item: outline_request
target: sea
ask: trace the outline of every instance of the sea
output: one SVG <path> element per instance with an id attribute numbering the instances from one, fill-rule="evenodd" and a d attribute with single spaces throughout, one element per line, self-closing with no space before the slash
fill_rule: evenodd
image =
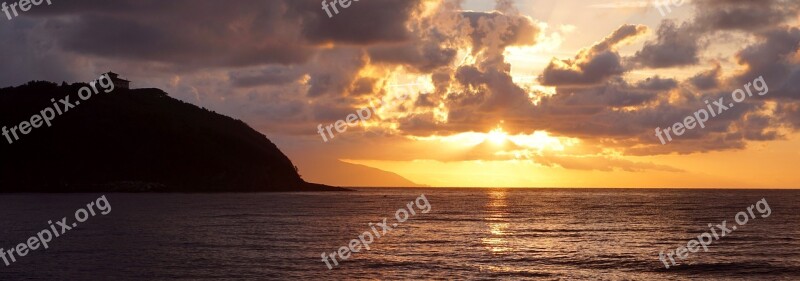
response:
<path id="1" fill-rule="evenodd" d="M 14 263 L 0 260 L 0 280 L 800 280 L 800 190 L 584 189 L 415 189 L 361 188 L 351 192 L 210 194 L 0 194 L 0 247 L 7 253 L 46 229 L 59 231 L 44 250 L 41 244 L 27 244 Z M 713 229 L 718 238 L 708 243 L 707 251 L 700 247 L 688 252 L 667 268 L 658 253 L 673 251 Z M 86 208 L 104 195 L 110 207 L 104 216 L 94 204 L 94 216 Z M 716 225 L 725 221 L 728 231 L 724 237 Z M 62 219 L 77 225 L 62 231 Z M 331 268 L 321 259 L 326 254 Z M 84 221 L 77 224 L 76 212 Z M 391 230 L 383 229 L 384 219 Z M 373 236 L 371 244 L 365 232 Z"/>

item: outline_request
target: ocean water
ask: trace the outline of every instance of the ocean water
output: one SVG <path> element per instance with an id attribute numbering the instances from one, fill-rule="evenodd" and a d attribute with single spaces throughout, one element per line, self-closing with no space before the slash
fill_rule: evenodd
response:
<path id="1" fill-rule="evenodd" d="M 0 280 L 339 280 L 800 280 L 800 191 L 707 190 L 447 189 L 360 189 L 356 192 L 330 193 L 183 194 L 0 194 L 0 247 L 10 249 L 64 217 L 73 222 L 75 211 L 105 195 L 112 209 L 107 215 L 97 214 L 49 242 L 49 248 L 32 251 L 7 267 L 0 259 Z M 415 214 L 370 244 L 370 250 L 362 249 L 330 270 L 320 257 L 323 252 L 332 253 L 386 218 L 388 223 L 397 223 L 395 212 L 424 193 L 431 209 L 423 214 L 418 207 Z M 690 239 L 709 231 L 708 223 L 718 224 L 724 221 L 739 228 L 709 245 L 708 252 L 691 253 L 679 266 L 666 269 L 659 259 L 659 251 L 685 246 Z M 765 218 L 754 208 L 755 218 L 738 227 L 733 217 L 763 198 L 767 200 L 771 214 Z"/>

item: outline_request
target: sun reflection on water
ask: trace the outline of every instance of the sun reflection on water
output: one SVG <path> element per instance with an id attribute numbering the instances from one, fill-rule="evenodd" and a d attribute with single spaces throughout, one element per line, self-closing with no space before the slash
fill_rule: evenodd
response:
<path id="1" fill-rule="evenodd" d="M 490 236 L 482 238 L 482 242 L 487 249 L 493 253 L 502 253 L 511 251 L 512 249 L 506 237 L 511 234 L 508 230 L 510 225 L 507 221 L 507 206 L 507 190 L 503 189 L 493 189 L 488 191 L 488 201 L 486 205 L 486 214 L 484 218 L 488 227 Z"/>

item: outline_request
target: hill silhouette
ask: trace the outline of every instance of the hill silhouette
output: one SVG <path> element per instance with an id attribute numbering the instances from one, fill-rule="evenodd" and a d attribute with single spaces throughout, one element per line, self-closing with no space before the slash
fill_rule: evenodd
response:
<path id="1" fill-rule="evenodd" d="M 172 98 L 160 89 L 117 89 L 110 93 L 99 93 L 84 101 L 78 98 L 77 92 L 86 83 L 64 84 L 36 81 L 22 86 L 0 89 L 0 126 L 14 127 L 46 108 L 68 95 L 73 103 L 80 101 L 78 105 L 52 120 L 52 127 L 43 125 L 26 135 L 19 134 L 19 139 L 10 144 L 5 136 L 0 136 L 0 192 L 100 192 L 113 191 L 136 192 L 144 191 L 167 192 L 236 192 L 345 190 L 340 188 L 304 182 L 294 165 L 270 140 L 243 122 Z"/>
<path id="2" fill-rule="evenodd" d="M 335 158 L 317 157 L 306 156 L 302 157 L 294 158 L 295 163 L 299 163 L 306 178 L 311 180 L 333 184 L 346 187 L 428 187 L 430 186 L 415 183 L 395 173 L 363 165 L 345 162 Z M 354 174 L 359 176 L 353 177 Z"/>

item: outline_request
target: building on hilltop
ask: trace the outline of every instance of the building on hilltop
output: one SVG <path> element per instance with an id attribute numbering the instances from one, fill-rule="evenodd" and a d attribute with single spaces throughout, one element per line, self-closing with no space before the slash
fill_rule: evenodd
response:
<path id="1" fill-rule="evenodd" d="M 119 78 L 119 74 L 117 74 L 113 72 L 109 72 L 105 74 L 107 74 L 111 80 L 113 84 L 115 89 L 130 89 L 130 83 L 131 81 Z"/>

